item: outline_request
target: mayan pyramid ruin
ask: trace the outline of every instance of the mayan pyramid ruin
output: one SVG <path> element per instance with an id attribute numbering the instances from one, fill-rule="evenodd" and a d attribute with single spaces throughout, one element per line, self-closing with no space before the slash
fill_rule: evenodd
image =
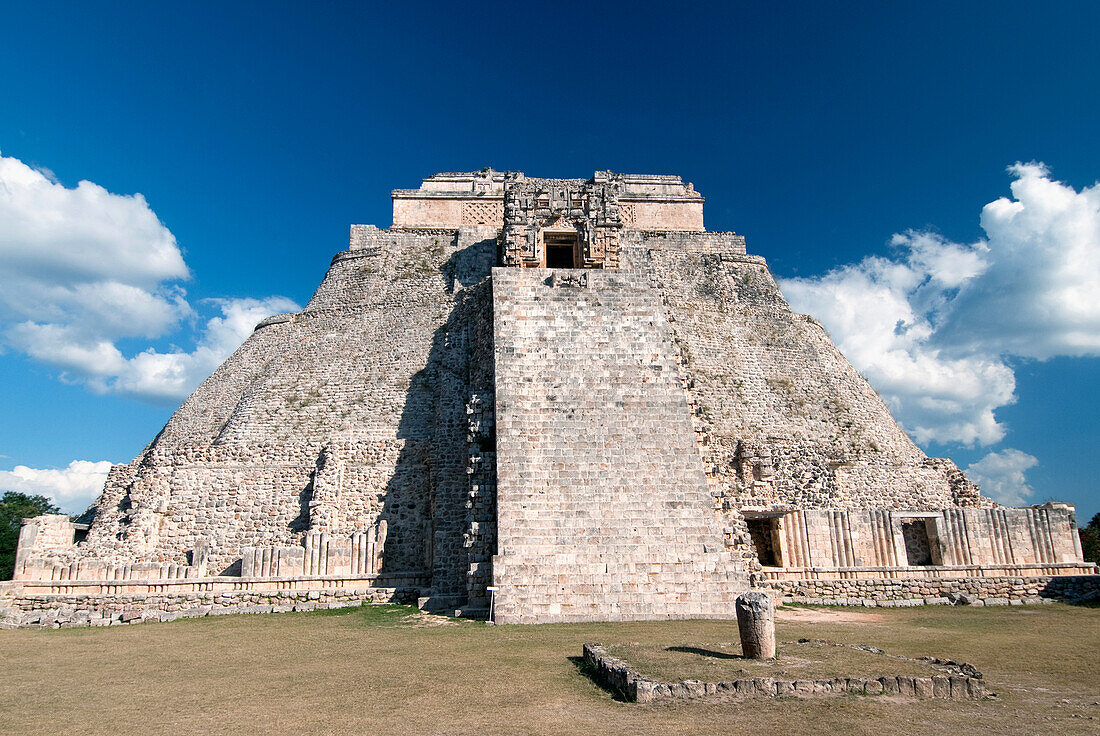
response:
<path id="1" fill-rule="evenodd" d="M 892 601 L 1037 599 L 1096 569 L 1082 561 L 1073 510 L 1066 503 L 1009 509 L 991 504 L 950 460 L 927 457 L 895 422 L 881 398 L 839 352 L 819 322 L 791 311 L 762 257 L 747 254 L 744 236 L 703 229 L 703 197 L 678 177 L 596 173 L 591 179 L 549 179 L 487 170 L 431 175 L 418 189 L 393 191 L 393 226 L 352 225 L 349 249 L 336 254 L 322 283 L 301 313 L 271 316 L 188 398 L 138 458 L 113 468 L 100 498 L 76 523 L 61 515 L 29 519 L 22 529 L 15 580 L 0 587 L 0 609 L 16 622 L 100 623 L 240 610 L 280 610 L 363 601 L 414 600 L 432 610 L 491 616 L 500 623 L 734 616 L 733 598 L 750 587 L 769 588 L 786 599 L 887 604 Z"/>

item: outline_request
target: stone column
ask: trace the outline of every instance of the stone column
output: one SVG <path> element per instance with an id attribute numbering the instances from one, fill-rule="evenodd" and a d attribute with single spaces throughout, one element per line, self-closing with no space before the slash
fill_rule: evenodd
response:
<path id="1" fill-rule="evenodd" d="M 737 597 L 735 607 L 743 655 L 748 658 L 757 659 L 772 659 L 776 657 L 776 648 L 774 622 L 774 611 L 770 597 L 762 592 L 750 591 Z"/>

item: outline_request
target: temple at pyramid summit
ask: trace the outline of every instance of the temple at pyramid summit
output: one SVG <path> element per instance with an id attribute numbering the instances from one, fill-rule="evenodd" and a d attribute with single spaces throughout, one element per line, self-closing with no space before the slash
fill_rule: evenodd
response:
<path id="1" fill-rule="evenodd" d="M 770 590 L 784 600 L 885 605 L 1034 601 L 1069 596 L 1096 583 L 1096 566 L 1083 562 L 1073 507 L 1060 503 L 1011 509 L 992 503 L 950 460 L 926 457 L 812 317 L 791 312 L 763 258 L 748 253 L 743 235 L 704 229 L 704 198 L 680 177 L 597 172 L 589 179 L 550 179 L 489 170 L 434 174 L 415 189 L 394 190 L 392 226 L 357 225 L 303 311 L 270 317 L 188 398 L 137 458 L 112 469 L 100 498 L 76 521 L 54 514 L 26 520 L 21 530 L 14 581 L 0 584 L 0 616 L 13 625 L 105 624 L 217 613 L 297 610 L 395 600 L 505 623 L 734 617 L 734 598 L 750 588 Z"/>

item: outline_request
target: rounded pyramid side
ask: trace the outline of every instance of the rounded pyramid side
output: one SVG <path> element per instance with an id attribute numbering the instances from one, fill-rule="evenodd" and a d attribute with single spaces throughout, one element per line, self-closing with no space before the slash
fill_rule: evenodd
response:
<path id="1" fill-rule="evenodd" d="M 463 284 L 456 275 L 471 283 L 488 275 L 494 252 L 489 244 L 461 243 L 455 233 L 374 231 L 377 244 L 338 253 L 316 293 L 302 313 L 266 319 L 235 353 L 187 399 L 145 451 L 128 466 L 117 466 L 106 486 L 80 554 L 108 558 L 184 562 L 197 544 L 208 544 L 213 572 L 231 571 L 246 546 L 299 545 L 307 532 L 351 533 L 375 528 L 383 519 L 388 523 L 387 564 L 393 569 L 423 570 L 431 567 L 430 497 L 437 487 L 465 472 L 456 451 L 442 461 L 437 453 L 440 382 L 444 379 L 446 331 Z M 457 391 L 457 404 L 447 411 L 465 414 L 462 393 Z M 446 424 L 450 435 L 465 437 L 451 423 Z"/>
<path id="2" fill-rule="evenodd" d="M 635 236 L 624 251 L 626 262 L 647 272 L 664 297 L 676 333 L 695 406 L 701 445 L 716 492 L 731 506 L 760 512 L 797 508 L 900 508 L 927 509 L 988 503 L 950 460 L 928 458 L 893 418 L 886 403 L 844 357 L 818 322 L 791 310 L 763 259 L 723 245 L 720 232 L 672 237 Z"/>

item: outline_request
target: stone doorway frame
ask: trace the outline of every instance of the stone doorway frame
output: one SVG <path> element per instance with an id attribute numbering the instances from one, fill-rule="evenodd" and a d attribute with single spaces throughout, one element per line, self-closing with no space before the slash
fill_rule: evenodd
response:
<path id="1" fill-rule="evenodd" d="M 583 262 L 582 247 L 582 234 L 572 223 L 564 220 L 560 220 L 548 227 L 541 230 L 539 234 L 541 255 L 540 262 L 543 268 L 582 268 L 578 264 Z M 561 265 L 551 266 L 551 249 L 563 249 L 567 247 L 571 249 L 570 266 Z"/>
<path id="2" fill-rule="evenodd" d="M 764 567 L 782 568 L 788 566 L 789 554 L 785 544 L 783 523 L 786 512 L 759 512 L 745 511 L 743 516 L 752 541 L 752 548 L 758 562 Z M 767 547 L 761 550 L 756 542 L 758 537 L 767 543 Z"/>

